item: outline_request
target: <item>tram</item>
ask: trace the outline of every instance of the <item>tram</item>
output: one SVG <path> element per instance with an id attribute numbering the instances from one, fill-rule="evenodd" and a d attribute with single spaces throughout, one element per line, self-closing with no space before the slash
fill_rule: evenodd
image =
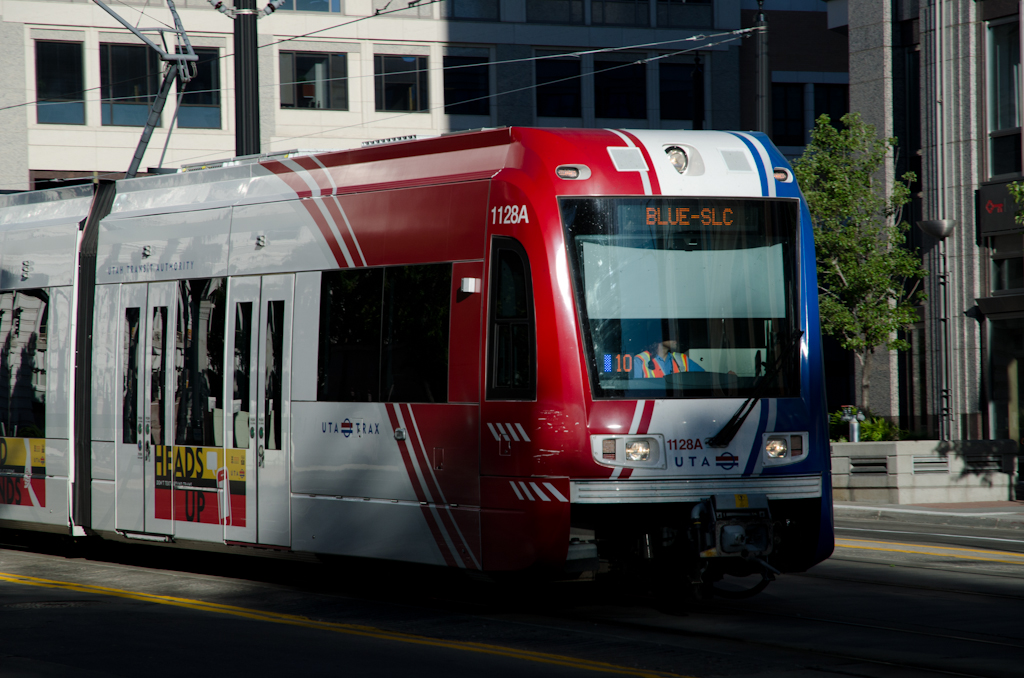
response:
<path id="1" fill-rule="evenodd" d="M 0 527 L 60 531 L 79 537 L 244 547 L 396 560 L 486 571 L 542 570 L 656 572 L 698 585 L 735 575 L 800 572 L 828 557 L 833 548 L 831 484 L 812 233 L 809 215 L 787 162 L 763 134 L 702 131 L 502 128 L 325 153 L 283 153 L 165 175 L 0 196 Z"/>

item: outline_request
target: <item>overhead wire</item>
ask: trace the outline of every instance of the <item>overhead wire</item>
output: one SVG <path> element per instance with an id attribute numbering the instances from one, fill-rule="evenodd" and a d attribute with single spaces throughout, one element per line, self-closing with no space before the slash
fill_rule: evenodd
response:
<path id="1" fill-rule="evenodd" d="M 677 51 L 669 54 L 655 56 L 621 63 L 610 67 L 553 80 L 540 84 L 535 84 L 511 89 L 466 100 L 461 100 L 460 104 L 490 99 L 529 90 L 593 76 L 597 74 L 672 57 L 741 39 L 737 36 L 725 39 L 718 42 Z M 308 134 L 276 139 L 271 143 L 278 143 L 296 140 L 338 131 L 401 118 L 426 112 L 443 109 L 446 104 L 439 104 L 423 111 L 409 112 L 404 112 L 391 116 L 332 128 L 324 129 Z M 208 156 L 212 154 L 205 154 L 194 158 L 184 158 L 182 162 Z"/>
<path id="2" fill-rule="evenodd" d="M 472 67 L 499 65 L 554 59 L 577 58 L 584 56 L 605 53 L 614 53 L 727 36 L 725 39 L 670 53 L 625 62 L 615 66 L 555 80 L 538 85 L 529 85 L 461 101 L 460 104 L 484 100 L 581 78 L 632 65 L 643 64 L 735 41 L 762 29 L 759 26 L 707 34 L 698 34 L 679 38 L 620 46 L 570 51 L 469 64 L 416 69 L 407 73 L 453 70 Z M 377 10 L 376 13 L 298 35 L 280 39 L 258 46 L 258 49 L 292 41 L 373 18 L 438 3 L 444 0 L 426 0 L 419 3 L 411 3 L 402 8 Z M 348 129 L 397 119 L 407 116 L 443 109 L 444 103 L 421 111 L 404 112 L 391 116 L 321 130 L 313 133 L 275 139 L 272 143 L 291 141 Z M 33 104 L 53 102 L 36 100 L 23 103 L 0 107 L 0 112 Z M 230 92 L 233 88 L 224 87 L 210 90 L 189 90 L 190 94 L 225 91 Z M 217 151 L 178 160 L 182 163 L 216 155 Z M 377 76 L 376 74 L 360 74 L 341 78 L 346 80 Z M 122 84 L 153 76 L 148 74 L 109 85 Z M 296 83 L 268 83 L 257 87 L 277 87 L 289 84 L 301 84 Z M 106 97 L 103 102 L 137 98 L 133 97 Z M 226 52 L 212 60 L 217 61 L 234 55 Z M 79 91 L 83 94 L 101 88 L 94 87 Z M 116 176 L 124 172 L 106 173 L 103 177 Z M 178 98 L 180 104 L 183 89 Z"/>
<path id="3" fill-rule="evenodd" d="M 478 68 L 482 66 L 495 66 L 522 62 L 563 59 L 602 53 L 610 53 L 635 50 L 654 44 L 660 45 L 726 36 L 742 37 L 752 29 L 738 29 L 738 30 L 705 35 L 700 35 L 652 43 L 645 43 L 620 47 L 586 50 L 493 61 L 484 61 L 468 64 L 425 68 L 403 71 L 403 75 L 456 70 L 466 68 Z M 629 62 L 628 63 L 646 62 L 679 55 L 733 41 L 734 40 L 721 41 L 704 44 L 699 47 Z M 377 77 L 377 74 L 361 73 L 354 75 L 347 75 L 334 78 L 318 78 L 317 82 L 330 82 L 354 80 Z M 305 84 L 309 84 L 310 80 L 298 80 L 288 82 L 266 83 L 258 85 L 259 89 Z M 196 94 L 226 92 L 232 92 L 235 88 L 225 86 L 216 88 L 198 90 L 188 89 L 187 94 Z M 101 101 L 106 102 L 128 99 L 139 99 L 138 95 L 125 97 L 106 97 Z M 45 104 L 50 102 L 39 102 Z"/>
<path id="4" fill-rule="evenodd" d="M 258 46 L 257 50 L 284 42 L 299 39 L 328 30 L 342 27 L 368 19 L 408 10 L 409 6 L 400 8 L 386 11 L 379 11 L 374 14 L 357 18 L 331 26 Z M 161 73 L 151 73 L 110 83 L 107 87 L 130 83 L 154 77 L 159 77 Z M 38 100 L 31 101 L 0 107 L 0 112 L 7 110 L 47 102 Z M 65 93 L 69 98 L 71 95 L 84 94 L 102 89 L 103 85 Z M 425 0 L 412 6 L 417 7 L 435 4 L 445 0 Z M 219 60 L 234 56 L 234 52 L 226 53 L 217 56 L 214 60 Z M 135 7 L 131 9 L 138 11 Z M 167 23 L 163 25 L 170 27 Z"/>
<path id="5" fill-rule="evenodd" d="M 549 54 L 493 61 L 480 64 L 470 64 L 438 68 L 418 69 L 407 73 L 413 73 L 464 68 L 482 65 L 502 65 L 550 59 L 585 56 L 594 54 L 618 52 L 655 47 L 689 41 L 707 40 L 727 35 L 747 35 L 763 29 L 760 27 L 749 27 L 709 34 L 701 34 L 653 42 L 639 43 L 618 47 L 610 47 Z M 418 4 L 390 10 L 380 10 L 376 13 L 298 35 L 280 39 L 258 46 L 259 49 L 300 39 L 326 31 L 347 26 L 365 20 L 438 3 L 445 0 L 426 0 Z M 138 76 L 118 81 L 106 86 L 110 88 L 120 85 L 159 76 L 160 73 Z M 36 100 L 0 107 L 0 112 L 11 109 L 42 103 L 50 103 L 50 101 Z M 101 89 L 103 85 L 65 93 L 62 98 L 78 94 L 83 94 Z M 224 52 L 210 61 L 217 61 L 234 56 L 233 52 Z M 353 79 L 373 76 L 366 74 L 360 74 L 349 78 Z M 283 83 L 269 83 L 258 87 L 273 87 Z M 232 91 L 232 88 L 219 88 L 224 91 Z M 104 101 L 111 100 L 108 96 Z"/>
<path id="6" fill-rule="evenodd" d="M 735 35 L 715 42 L 669 53 L 623 62 L 607 68 L 565 77 L 543 83 L 514 88 L 458 102 L 469 103 L 498 97 L 571 81 L 635 65 L 643 64 L 689 53 L 710 47 L 728 43 L 741 39 L 743 35 Z M 367 125 L 395 120 L 428 112 L 443 109 L 445 104 L 439 104 L 420 111 L 398 113 L 394 115 L 321 130 L 308 134 L 274 139 L 272 143 L 277 144 L 288 142 Z M 211 152 L 179 159 L 175 162 L 183 164 L 221 155 L 216 150 Z M 122 175 L 124 172 L 112 172 L 100 176 L 104 178 Z M 92 178 L 90 175 L 82 178 Z"/>

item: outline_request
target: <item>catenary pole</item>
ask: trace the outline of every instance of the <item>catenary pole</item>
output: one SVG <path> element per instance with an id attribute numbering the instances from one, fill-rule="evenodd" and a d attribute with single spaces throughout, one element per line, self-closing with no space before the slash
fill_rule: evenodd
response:
<path id="1" fill-rule="evenodd" d="M 235 101 L 236 156 L 260 154 L 259 101 L 257 51 L 257 17 L 256 0 L 236 0 L 234 16 L 234 39 L 235 83 L 236 94 Z"/>
<path id="2" fill-rule="evenodd" d="M 768 56 L 768 25 L 763 9 L 763 0 L 758 0 L 758 15 L 754 26 L 759 29 L 755 34 L 756 60 L 756 129 L 770 136 L 772 132 L 771 126 L 772 120 L 771 93 L 771 75 Z"/>

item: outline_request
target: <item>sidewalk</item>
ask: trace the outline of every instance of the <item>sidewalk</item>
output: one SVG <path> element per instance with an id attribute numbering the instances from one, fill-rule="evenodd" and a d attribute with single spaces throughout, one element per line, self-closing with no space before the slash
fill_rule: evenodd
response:
<path id="1" fill-rule="evenodd" d="M 909 505 L 836 502 L 834 506 L 835 519 L 870 520 L 898 523 L 937 525 L 947 525 L 970 528 L 1009 530 L 1024 532 L 1024 501 L 995 501 L 951 504 L 931 504 Z"/>

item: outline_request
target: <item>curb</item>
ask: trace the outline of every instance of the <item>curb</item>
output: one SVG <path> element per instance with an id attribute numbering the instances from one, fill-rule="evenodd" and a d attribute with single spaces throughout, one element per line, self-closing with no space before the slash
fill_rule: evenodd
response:
<path id="1" fill-rule="evenodd" d="M 961 513 L 946 511 L 905 508 L 894 508 L 874 506 L 847 506 L 835 505 L 833 517 L 838 518 L 898 523 L 911 523 L 933 525 L 943 525 L 1024 532 L 1024 511 L 1004 511 L 994 510 L 983 513 Z"/>

